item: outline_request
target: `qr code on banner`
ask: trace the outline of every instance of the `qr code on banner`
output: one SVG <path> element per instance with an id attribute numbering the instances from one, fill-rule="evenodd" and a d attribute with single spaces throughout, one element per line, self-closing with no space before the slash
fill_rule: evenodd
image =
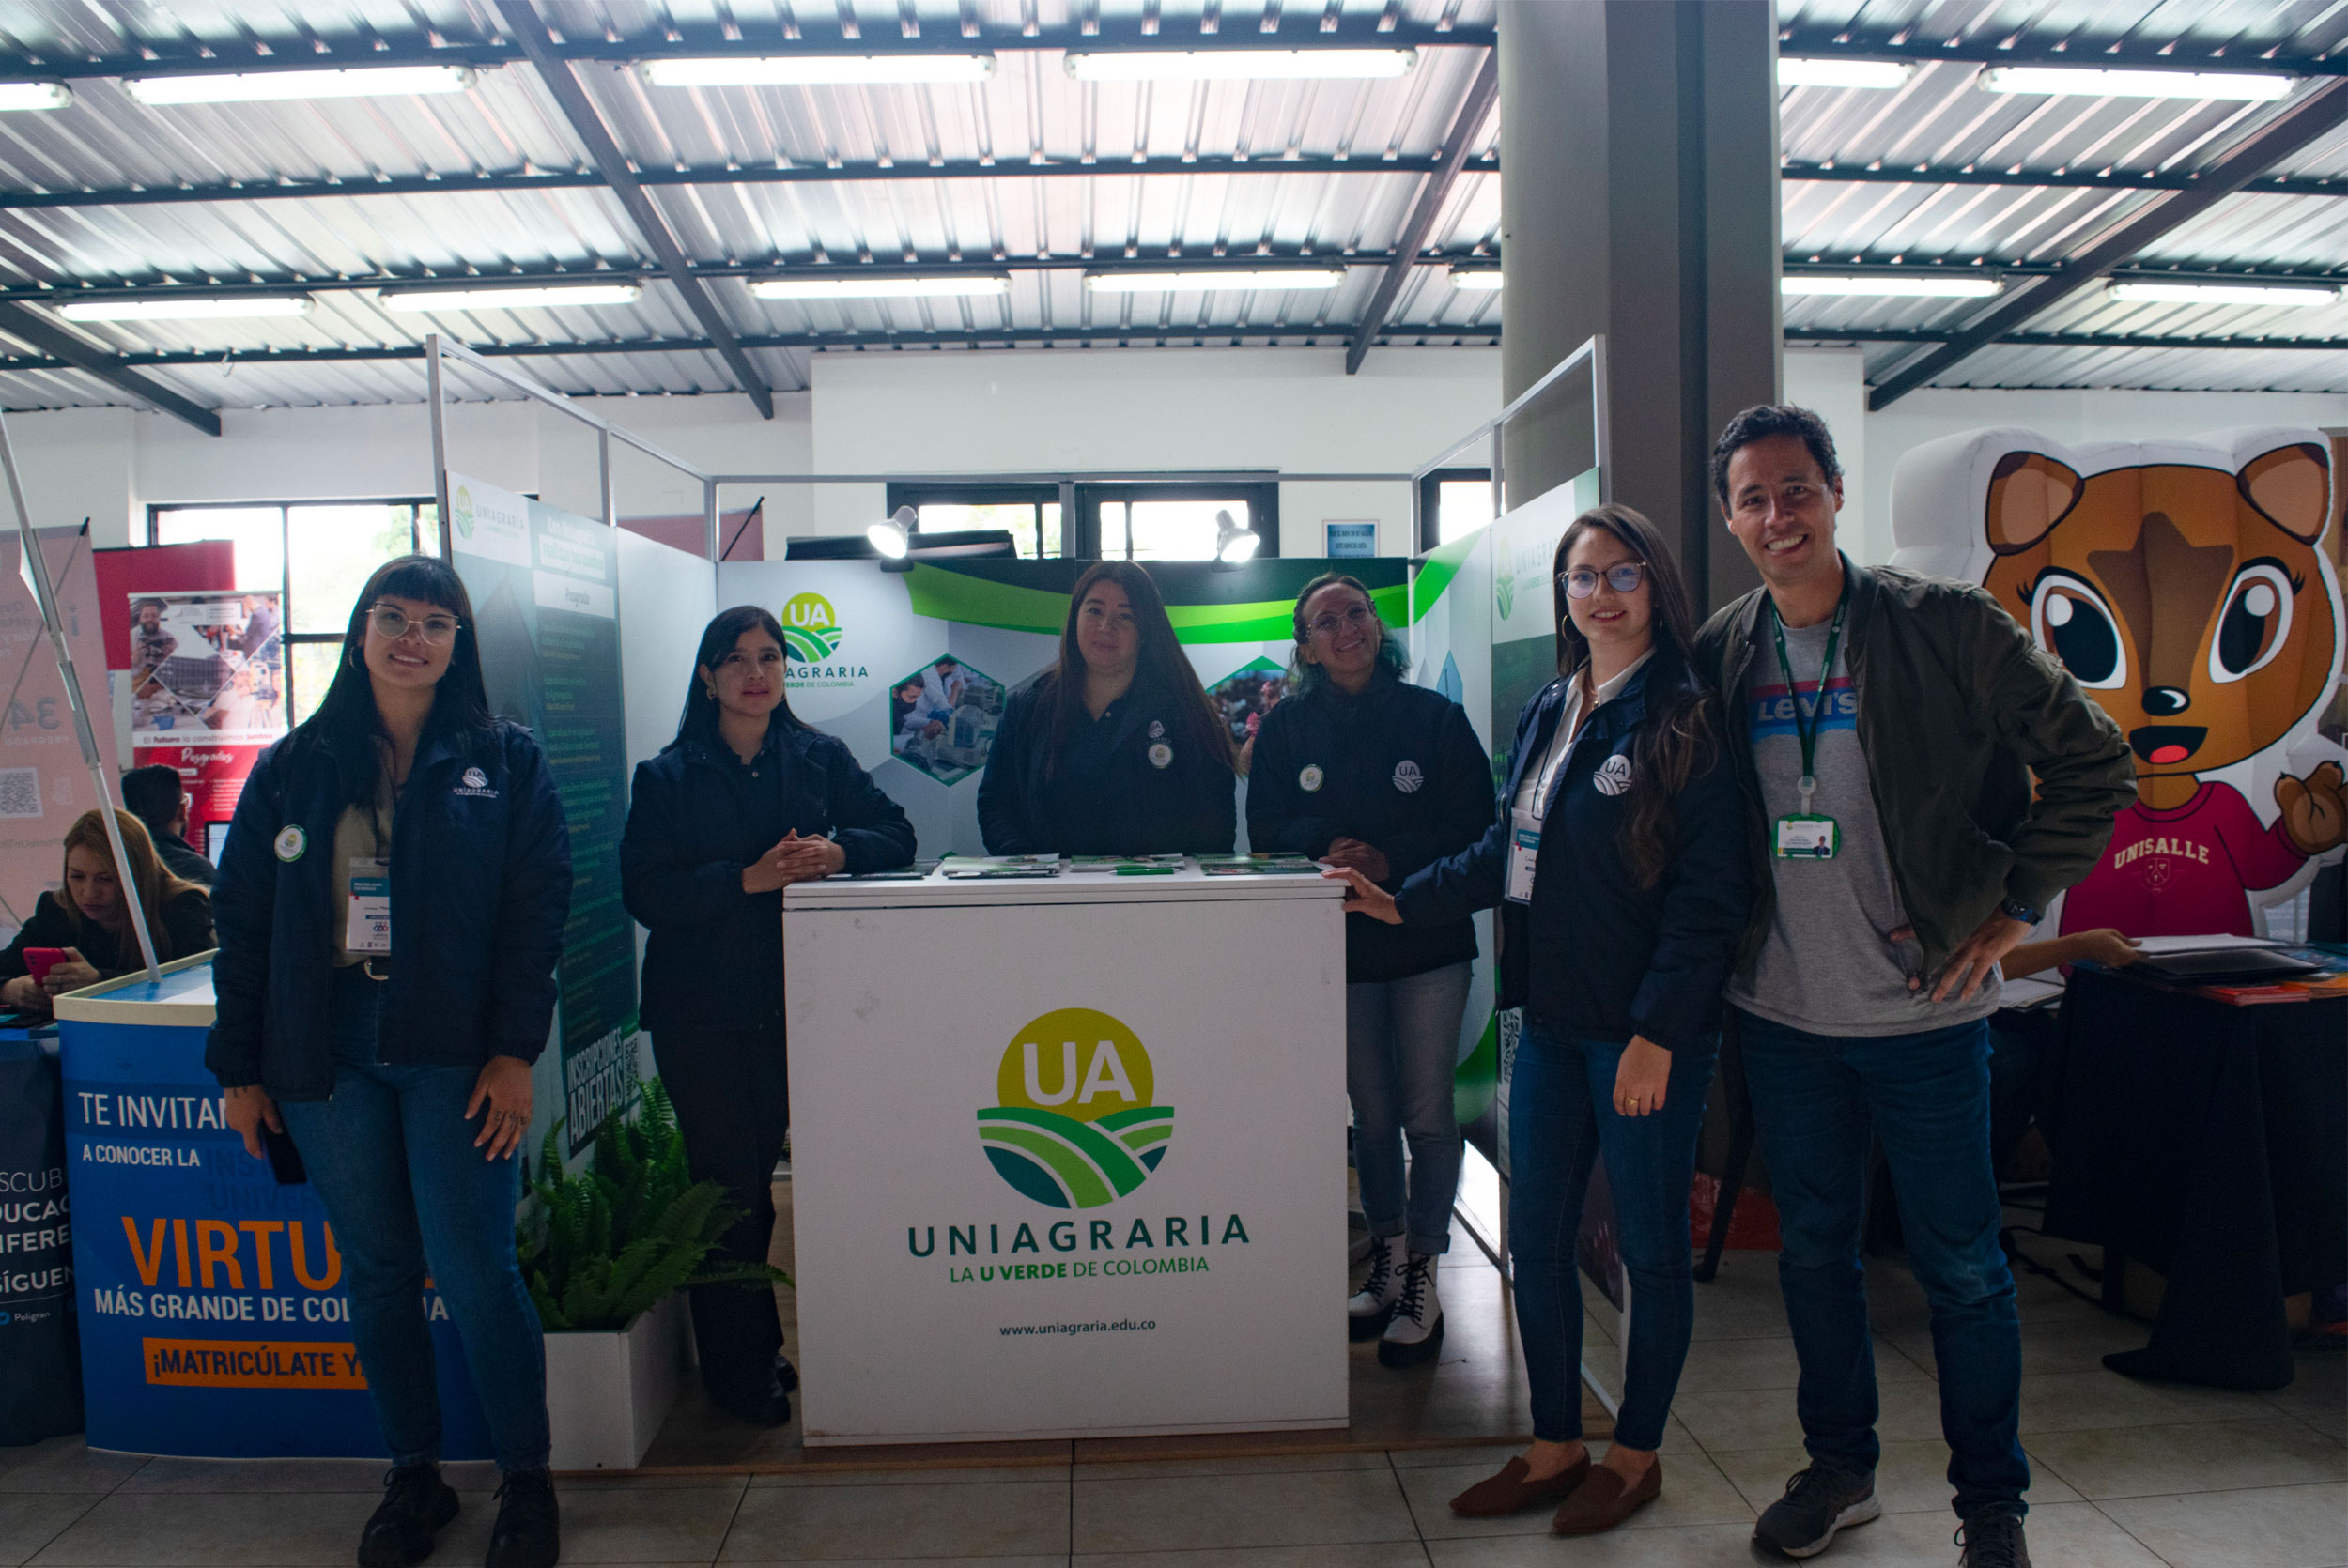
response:
<path id="1" fill-rule="evenodd" d="M 28 767 L 0 769 L 0 820 L 38 819 L 42 814 L 38 769 Z"/>

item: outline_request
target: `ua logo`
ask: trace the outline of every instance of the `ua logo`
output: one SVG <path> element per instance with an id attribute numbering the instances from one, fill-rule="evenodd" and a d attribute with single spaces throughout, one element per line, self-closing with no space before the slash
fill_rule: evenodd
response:
<path id="1" fill-rule="evenodd" d="M 1397 764 L 1392 776 L 1393 785 L 1399 792 L 1412 793 L 1420 789 L 1424 781 L 1424 776 L 1419 765 L 1413 761 L 1406 759 Z"/>
<path id="2" fill-rule="evenodd" d="M 1605 760 L 1591 776 L 1593 784 L 1603 795 L 1619 796 L 1627 792 L 1631 782 L 1631 763 L 1627 755 L 1617 753 Z"/>
<path id="3" fill-rule="evenodd" d="M 462 776 L 463 785 L 470 789 L 485 789 L 487 784 L 486 774 L 477 767 L 468 767 Z"/>

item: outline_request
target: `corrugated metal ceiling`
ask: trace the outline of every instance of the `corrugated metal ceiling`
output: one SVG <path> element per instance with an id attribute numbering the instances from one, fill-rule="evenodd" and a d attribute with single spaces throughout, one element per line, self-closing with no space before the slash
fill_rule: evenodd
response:
<path id="1" fill-rule="evenodd" d="M 1013 280 L 1000 299 L 819 302 L 761 300 L 734 275 L 705 284 L 758 368 L 779 389 L 804 384 L 807 339 L 1009 332 L 1337 343 L 1363 313 L 1421 183 L 1377 164 L 1437 152 L 1481 59 L 1479 48 L 1430 47 L 1399 81 L 1133 85 L 1072 82 L 1053 50 L 1006 50 L 992 79 L 967 86 L 654 87 L 625 57 L 703 45 L 841 48 L 843 15 L 865 46 L 950 50 L 963 38 L 1196 34 L 1199 5 L 1068 0 L 546 0 L 543 10 L 574 54 L 588 94 L 627 157 L 643 171 L 995 165 L 987 177 L 654 185 L 648 196 L 696 264 L 757 271 L 863 263 L 1000 264 Z M 0 288 L 617 271 L 651 280 L 633 307 L 394 315 L 368 290 L 321 288 L 307 318 L 88 325 L 80 331 L 121 355 L 201 356 L 210 363 L 147 363 L 142 373 L 207 406 L 412 400 L 423 383 L 415 361 L 238 363 L 259 350 L 412 350 L 436 327 L 481 348 L 599 343 L 687 346 L 532 358 L 532 372 L 565 392 L 614 393 L 730 391 L 734 382 L 610 190 L 583 183 L 562 188 L 51 208 L 0 206 Z M 486 68 L 470 92 L 402 99 L 147 108 L 109 76 L 76 76 L 71 108 L 0 116 L 0 187 L 15 192 L 177 187 L 591 171 L 585 149 L 528 65 Z M 1996 96 L 1977 88 L 1978 61 L 1933 58 L 1896 92 L 1797 87 L 1781 98 L 1783 153 L 1799 164 L 2087 172 L 2188 170 L 2277 111 L 2263 104 Z M 65 69 L 93 60 L 312 56 L 332 64 L 431 49 L 493 53 L 503 33 L 487 0 L 234 0 L 164 8 L 125 0 L 0 4 L 0 51 Z M 1786 1 L 1780 12 L 1787 47 L 2045 51 L 2068 40 L 2087 64 L 2102 47 L 2337 58 L 2348 41 L 2348 6 L 2130 0 Z M 2048 263 L 2154 198 L 2137 191 L 1791 179 L 1784 185 L 1784 237 L 1789 262 Z M 2283 350 L 2105 348 L 2019 344 L 1974 354 L 1939 384 L 2348 387 L 2348 356 Z M 2339 269 L 2348 263 L 2348 200 L 2244 193 L 2169 235 L 2144 264 Z M 1493 0 L 1275 1 L 1217 8 L 1219 29 L 1290 47 L 1324 29 L 1484 36 Z M 1354 259 L 1337 289 L 1090 295 L 1074 261 L 1252 256 Z M 2031 332 L 2348 335 L 2348 311 L 2109 305 L 2095 291 L 2031 323 Z M 1491 342 L 1499 296 L 1459 292 L 1434 265 L 1416 269 L 1389 315 L 1391 342 Z M 1974 301 L 1789 299 L 1788 329 L 1946 332 L 1981 309 Z M 1428 243 L 1444 254 L 1491 256 L 1499 242 L 1499 174 L 1470 170 L 1458 180 Z M 0 369 L 0 402 L 14 407 L 126 400 L 82 372 L 26 365 Z M 2348 179 L 2348 132 L 2326 137 L 2277 173 Z M 1117 174 L 1134 159 L 1205 161 L 1203 173 Z M 1024 174 L 1034 161 L 1097 166 L 1087 177 Z M 1874 344 L 1878 371 L 1919 351 L 1913 344 Z M 1281 159 L 1360 163 L 1284 173 Z"/>

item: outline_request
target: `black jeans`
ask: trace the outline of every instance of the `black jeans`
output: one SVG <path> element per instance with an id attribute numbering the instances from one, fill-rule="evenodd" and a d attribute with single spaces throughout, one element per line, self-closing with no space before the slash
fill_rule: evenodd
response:
<path id="1" fill-rule="evenodd" d="M 693 1179 L 718 1181 L 743 1217 L 723 1237 L 709 1261 L 765 1262 L 768 1258 L 776 1218 L 772 1193 L 773 1170 L 783 1150 L 789 1117 L 785 1036 L 780 1024 L 760 1031 L 662 1031 L 653 1038 L 657 1066 L 674 1106 Z M 784 1342 L 771 1289 L 734 1284 L 694 1287 L 689 1300 L 703 1383 L 713 1395 L 760 1398 L 768 1389 L 773 1361 Z"/>

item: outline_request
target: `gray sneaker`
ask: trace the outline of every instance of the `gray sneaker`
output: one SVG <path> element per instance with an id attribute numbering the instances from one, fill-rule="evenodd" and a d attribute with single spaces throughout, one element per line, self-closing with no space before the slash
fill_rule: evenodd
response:
<path id="1" fill-rule="evenodd" d="M 1753 1540 L 1756 1546 L 1795 1560 L 1808 1559 L 1825 1551 L 1840 1530 L 1877 1519 L 1881 1512 L 1870 1474 L 1861 1474 L 1821 1461 L 1790 1478 L 1784 1496 L 1760 1516 Z M 1984 1559 L 1979 1568 L 1986 1568 L 1993 1560 Z"/>
<path id="2" fill-rule="evenodd" d="M 2020 1513 L 2011 1504 L 1993 1504 L 1977 1510 L 1964 1519 L 1955 1536 L 1962 1548 L 1958 1568 L 2032 1568 Z"/>

